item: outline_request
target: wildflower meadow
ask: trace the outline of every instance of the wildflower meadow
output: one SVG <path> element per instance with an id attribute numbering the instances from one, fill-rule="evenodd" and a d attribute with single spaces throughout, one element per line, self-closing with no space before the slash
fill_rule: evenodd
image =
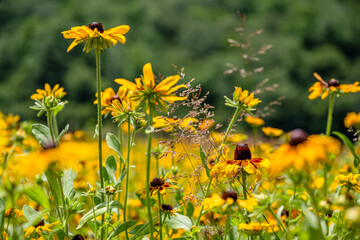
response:
<path id="1" fill-rule="evenodd" d="M 17 239 L 67 240 L 154 239 L 213 239 L 217 240 L 252 239 L 360 239 L 360 137 L 360 112 L 349 112 L 343 120 L 344 131 L 332 130 L 337 100 L 360 94 L 359 81 L 352 82 L 334 76 L 328 79 L 314 71 L 308 90 L 301 93 L 300 97 L 325 106 L 327 110 L 327 118 L 320 123 L 322 132 L 310 133 L 298 128 L 287 130 L 268 125 L 265 112 L 288 99 L 267 100 L 262 98 L 262 93 L 269 91 L 281 91 L 281 86 L 256 82 L 253 75 L 266 69 L 252 65 L 273 46 L 264 44 L 258 48 L 251 46 L 251 36 L 261 36 L 261 30 L 251 34 L 244 33 L 245 16 L 239 13 L 240 22 L 237 32 L 245 36 L 246 41 L 229 39 L 230 47 L 242 50 L 241 58 L 245 67 L 240 69 L 230 65 L 225 74 L 240 73 L 244 78 L 239 82 L 230 81 L 222 83 L 231 87 L 232 93 L 215 100 L 231 111 L 224 122 L 216 122 L 217 109 L 207 101 L 212 92 L 202 92 L 202 86 L 185 69 L 169 62 L 169 76 L 158 72 L 156 65 L 144 59 L 137 74 L 128 79 L 122 72 L 113 80 L 117 87 L 113 88 L 102 83 L 102 74 L 107 69 L 101 61 L 103 54 L 117 48 L 126 49 L 128 37 L 134 30 L 130 22 L 110 27 L 104 22 L 84 23 L 80 26 L 70 26 L 58 33 L 68 48 L 63 49 L 68 55 L 80 48 L 83 57 L 90 55 L 94 63 L 93 80 L 87 84 L 94 86 L 93 98 L 88 100 L 98 112 L 93 117 L 96 126 L 92 126 L 93 131 L 74 129 L 68 124 L 60 127 L 59 120 L 67 110 L 69 91 L 59 83 L 53 84 L 47 83 L 41 88 L 32 90 L 30 111 L 36 112 L 38 118 L 31 121 L 23 121 L 20 115 L 0 112 L 0 240 Z M 104 120 L 112 122 L 111 128 L 104 127 Z M 69 66 L 76 68 L 77 61 Z M 273 111 L 275 118 L 282 118 Z"/>

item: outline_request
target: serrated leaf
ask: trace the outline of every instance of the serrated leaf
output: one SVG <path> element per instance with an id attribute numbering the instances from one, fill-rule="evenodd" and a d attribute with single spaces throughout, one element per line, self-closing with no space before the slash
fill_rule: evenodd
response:
<path id="1" fill-rule="evenodd" d="M 134 225 L 139 221 L 135 220 L 130 220 L 128 221 L 127 221 L 118 226 L 111 234 L 108 238 L 109 239 L 110 239 L 116 236 L 122 232 L 126 230 Z"/>
<path id="2" fill-rule="evenodd" d="M 46 144 L 50 142 L 52 142 L 52 138 L 50 133 L 50 129 L 46 126 L 42 124 L 37 123 L 32 125 L 32 132 L 40 144 L 40 145 L 44 146 L 44 144 Z"/>
<path id="3" fill-rule="evenodd" d="M 94 218 L 94 214 L 92 209 L 91 209 L 81 218 L 79 224 L 76 229 L 80 229 L 86 222 Z M 96 217 L 105 213 L 107 210 L 106 202 L 102 202 L 102 203 L 96 206 L 95 205 L 94 211 L 95 209 L 95 217 Z M 116 201 L 111 201 L 109 204 L 110 209 L 117 208 L 123 209 L 123 208 L 122 204 Z"/>
<path id="4" fill-rule="evenodd" d="M 107 133 L 106 136 L 106 141 L 108 146 L 115 151 L 120 155 L 121 155 L 121 146 L 119 141 L 115 135 L 111 133 Z"/>
<path id="5" fill-rule="evenodd" d="M 354 166 L 357 167 L 358 167 L 359 163 L 360 163 L 360 159 L 358 155 L 356 154 L 353 143 L 351 141 L 348 137 L 341 133 L 336 131 L 331 132 L 341 138 L 343 142 L 348 148 L 351 152 L 354 157 Z"/>
<path id="6" fill-rule="evenodd" d="M 28 226 L 34 225 L 38 223 L 43 219 L 42 215 L 35 210 L 29 206 L 28 205 L 24 205 L 23 207 L 23 211 L 24 215 L 28 222 L 27 223 Z"/>
<path id="7" fill-rule="evenodd" d="M 71 200 L 70 195 L 73 189 L 73 184 L 75 177 L 76 179 L 77 174 L 70 168 L 69 170 L 65 170 L 62 177 L 61 181 L 62 181 L 63 188 L 63 192 L 65 197 L 69 198 L 69 200 Z"/>
<path id="8" fill-rule="evenodd" d="M 165 222 L 165 224 L 174 229 L 178 229 L 181 228 L 186 230 L 187 231 L 191 231 L 192 223 L 189 217 L 176 213 L 175 212 L 175 216 L 171 216 L 170 219 L 166 219 Z"/>
<path id="9" fill-rule="evenodd" d="M 105 167 L 109 178 L 114 184 L 116 181 L 116 179 L 115 174 L 117 170 L 117 165 L 115 157 L 112 155 L 109 155 L 105 161 Z"/>
<path id="10" fill-rule="evenodd" d="M 26 187 L 23 191 L 33 200 L 39 204 L 44 208 L 50 208 L 50 204 L 49 199 L 45 192 L 44 193 L 43 189 L 37 186 L 31 186 L 30 187 Z"/>
<path id="11" fill-rule="evenodd" d="M 68 123 L 58 136 L 57 138 L 57 142 L 59 142 L 63 135 L 68 132 L 69 128 L 69 124 Z"/>

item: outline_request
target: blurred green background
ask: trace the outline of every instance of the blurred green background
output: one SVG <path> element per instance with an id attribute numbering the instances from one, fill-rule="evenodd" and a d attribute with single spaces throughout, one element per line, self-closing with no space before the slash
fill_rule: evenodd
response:
<path id="1" fill-rule="evenodd" d="M 95 76 L 95 59 L 94 52 L 87 54 L 82 52 L 83 45 L 76 47 L 69 53 L 65 52 L 71 41 L 63 38 L 61 32 L 69 29 L 73 26 L 86 25 L 94 21 L 102 22 L 105 29 L 124 24 L 131 26 L 125 45 L 119 44 L 102 54 L 102 62 L 103 90 L 107 87 L 118 87 L 112 80 L 119 77 L 132 80 L 140 75 L 144 64 L 151 61 L 155 73 L 170 75 L 176 74 L 171 64 L 185 68 L 186 79 L 196 78 L 195 84 L 202 84 L 203 93 L 210 91 L 208 102 L 215 106 L 215 119 L 223 123 L 231 117 L 232 110 L 224 106 L 224 95 L 230 96 L 234 86 L 249 86 L 237 71 L 227 76 L 223 73 L 229 68 L 225 63 L 230 63 L 239 68 L 243 68 L 240 56 L 241 50 L 230 47 L 226 39 L 231 38 L 241 42 L 245 41 L 235 29 L 239 26 L 240 20 L 237 14 L 238 10 L 246 15 L 246 32 L 253 32 L 261 28 L 265 31 L 260 35 L 252 38 L 251 46 L 255 49 L 265 44 L 272 44 L 273 48 L 263 55 L 254 67 L 264 67 L 264 71 L 255 75 L 253 80 L 256 85 L 266 78 L 271 79 L 265 86 L 280 84 L 276 91 L 264 93 L 258 96 L 264 101 L 259 105 L 260 109 L 280 97 L 284 97 L 280 106 L 273 106 L 273 112 L 265 118 L 266 125 L 281 128 L 287 131 L 299 127 L 315 133 L 323 132 L 325 127 L 328 103 L 328 98 L 322 101 L 318 99 L 311 101 L 307 99 L 308 89 L 316 80 L 312 75 L 316 70 L 325 80 L 334 77 L 344 83 L 352 83 L 360 80 L 360 2 L 356 0 L 305 0 L 299 1 L 277 0 L 183 0 L 131 1 L 89 0 L 85 1 L 55 0 L 1 0 L 0 5 L 0 19 L 2 31 L 0 37 L 0 110 L 6 113 L 20 114 L 22 120 L 36 119 L 36 112 L 28 108 L 32 103 L 29 96 L 48 81 L 52 86 L 59 82 L 68 94 L 65 99 L 69 101 L 59 120 L 62 126 L 69 121 L 72 130 L 95 127 L 96 108 L 93 104 L 96 81 Z M 336 99 L 335 103 L 334 130 L 344 131 L 343 119 L 348 111 L 360 111 L 359 94 L 351 94 Z"/>

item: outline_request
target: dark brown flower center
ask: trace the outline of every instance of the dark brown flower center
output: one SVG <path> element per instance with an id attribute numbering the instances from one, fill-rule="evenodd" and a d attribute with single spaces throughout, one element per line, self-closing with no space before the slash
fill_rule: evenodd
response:
<path id="1" fill-rule="evenodd" d="M 84 238 L 82 237 L 83 236 L 78 234 L 76 235 L 71 239 L 74 240 L 84 240 Z"/>
<path id="2" fill-rule="evenodd" d="M 282 216 L 286 215 L 284 216 L 289 217 L 289 211 L 284 209 L 283 209 L 281 213 L 281 217 Z"/>
<path id="3" fill-rule="evenodd" d="M 151 182 L 151 184 L 150 182 L 151 187 L 158 187 L 163 186 L 165 182 L 161 178 L 157 177 L 155 177 Z"/>
<path id="4" fill-rule="evenodd" d="M 333 86 L 336 87 L 340 85 L 339 81 L 335 79 L 331 79 L 328 84 L 329 86 Z"/>
<path id="5" fill-rule="evenodd" d="M 116 100 L 119 100 L 117 101 L 121 102 L 120 99 L 121 98 L 117 95 L 114 95 L 112 99 L 111 100 L 110 99 L 111 103 Z"/>
<path id="6" fill-rule="evenodd" d="M 289 144 L 293 146 L 295 146 L 303 142 L 307 139 L 308 135 L 304 130 L 300 129 L 296 129 L 292 131 L 291 132 L 290 140 Z"/>
<path id="7" fill-rule="evenodd" d="M 35 228 L 40 226 L 44 226 L 45 225 L 45 221 L 43 220 L 41 220 L 35 227 Z"/>
<path id="8" fill-rule="evenodd" d="M 223 191 L 221 198 L 225 200 L 228 198 L 232 198 L 235 202 L 237 199 L 237 193 L 232 190 L 228 190 L 224 192 Z"/>
<path id="9" fill-rule="evenodd" d="M 90 24 L 89 23 L 88 27 L 93 30 L 95 30 L 96 27 L 100 33 L 103 33 L 104 31 L 102 23 L 94 22 Z"/>
<path id="10" fill-rule="evenodd" d="M 179 118 L 179 117 L 175 115 L 171 118 L 174 120 L 178 120 Z"/>
<path id="11" fill-rule="evenodd" d="M 249 148 L 247 144 L 240 144 L 242 145 L 237 145 L 234 154 L 234 159 L 237 160 L 241 160 L 252 159 L 252 156 Z"/>
<path id="12" fill-rule="evenodd" d="M 162 204 L 161 207 L 164 211 L 169 211 L 173 210 L 173 207 L 170 205 L 166 204 Z"/>

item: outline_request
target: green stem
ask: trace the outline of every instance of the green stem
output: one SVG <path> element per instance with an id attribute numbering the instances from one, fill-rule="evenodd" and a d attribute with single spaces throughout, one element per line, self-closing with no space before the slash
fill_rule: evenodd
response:
<path id="1" fill-rule="evenodd" d="M 102 162 L 102 117 L 101 96 L 101 78 L 100 57 L 100 49 L 97 48 L 95 51 L 96 51 L 96 66 L 97 86 L 97 95 L 98 99 L 97 106 L 97 111 L 98 141 L 98 155 L 99 167 L 100 183 L 101 189 L 104 189 L 103 171 Z M 102 193 L 101 196 L 102 202 L 106 201 L 105 200 L 104 193 Z M 104 230 L 102 230 L 100 239 L 103 240 L 104 236 Z M 104 222 L 104 215 L 103 213 L 101 220 L 101 226 Z"/>
<path id="2" fill-rule="evenodd" d="M 122 124 L 121 122 L 118 126 L 118 134 L 120 146 L 119 152 L 121 153 L 118 155 L 119 159 L 119 177 L 121 177 L 123 168 L 122 150 L 123 148 L 122 130 L 121 125 Z M 118 207 L 117 212 L 117 220 L 120 221 L 120 210 Z M 118 202 L 121 202 L 121 192 L 119 192 L 118 197 Z M 118 190 L 121 190 L 122 186 L 122 181 L 121 181 L 118 186 Z M 120 236 L 119 234 L 119 238 L 120 240 Z"/>
<path id="3" fill-rule="evenodd" d="M 110 199 L 110 194 L 107 194 L 106 199 L 106 211 L 107 217 L 106 215 L 107 224 L 110 224 L 111 219 L 110 206 L 109 207 Z M 107 226 L 109 225 L 106 225 L 105 232 L 105 239 L 107 239 L 108 232 L 108 228 Z"/>
<path id="4" fill-rule="evenodd" d="M 278 217 L 271 208 L 271 205 L 270 207 L 269 205 L 268 210 L 270 213 L 274 218 L 277 222 L 280 228 L 283 232 L 284 233 L 285 233 L 286 235 L 287 231 L 282 222 L 281 219 L 278 218 Z"/>
<path id="5" fill-rule="evenodd" d="M 58 128 L 56 114 L 53 114 L 52 118 L 52 122 L 54 131 L 54 135 L 57 140 L 58 134 Z"/>
<path id="6" fill-rule="evenodd" d="M 48 110 L 47 113 L 47 123 L 49 128 L 52 141 L 52 143 L 56 146 L 57 144 L 54 133 L 53 129 L 52 118 L 52 111 Z"/>
<path id="7" fill-rule="evenodd" d="M 331 130 L 332 121 L 334 105 L 335 97 L 335 93 L 330 93 L 329 104 L 328 114 L 327 118 L 326 135 L 329 136 L 330 136 Z"/>
<path id="8" fill-rule="evenodd" d="M 159 211 L 159 230 L 160 240 L 164 239 L 163 238 L 162 233 L 162 221 L 161 216 L 162 218 L 161 209 L 161 203 L 162 205 L 161 200 L 161 195 L 159 191 L 158 192 Z"/>
<path id="9" fill-rule="evenodd" d="M 150 239 L 152 240 L 154 239 L 153 232 L 153 227 L 151 210 L 150 205 L 150 197 L 149 192 L 150 188 L 149 183 L 150 185 L 150 167 L 152 139 L 152 112 L 153 108 L 151 105 L 150 99 L 148 99 L 149 107 L 148 123 L 148 127 L 147 127 L 149 131 L 147 134 L 148 134 L 148 140 L 147 153 L 146 172 L 146 203 L 149 221 L 150 233 Z"/>
<path id="10" fill-rule="evenodd" d="M 229 240 L 234 240 L 234 238 L 231 228 L 231 215 L 229 211 L 227 214 L 226 225 L 225 234 L 228 234 L 229 236 Z"/>
<path id="11" fill-rule="evenodd" d="M 244 200 L 248 199 L 247 198 L 246 182 L 246 176 L 247 178 L 246 173 L 243 169 L 242 171 L 242 182 L 243 190 Z"/>
<path id="12" fill-rule="evenodd" d="M 95 233 L 94 240 L 97 240 L 97 222 L 96 218 L 95 209 L 94 210 L 95 206 L 95 199 L 94 201 L 95 195 L 92 195 L 92 209 L 94 218 L 95 230 L 94 235 Z"/>
<path id="13" fill-rule="evenodd" d="M 130 116 L 128 116 L 127 118 L 128 124 L 127 144 L 128 152 L 127 150 L 126 167 L 127 170 L 126 175 L 126 179 L 125 194 L 124 207 L 123 214 L 124 222 L 126 222 L 127 216 L 126 217 L 127 211 L 127 205 L 128 193 L 129 181 L 130 163 L 131 144 L 131 139 L 130 126 L 131 128 L 130 120 Z M 127 228 L 125 231 L 126 239 L 129 240 L 128 232 Z"/>

